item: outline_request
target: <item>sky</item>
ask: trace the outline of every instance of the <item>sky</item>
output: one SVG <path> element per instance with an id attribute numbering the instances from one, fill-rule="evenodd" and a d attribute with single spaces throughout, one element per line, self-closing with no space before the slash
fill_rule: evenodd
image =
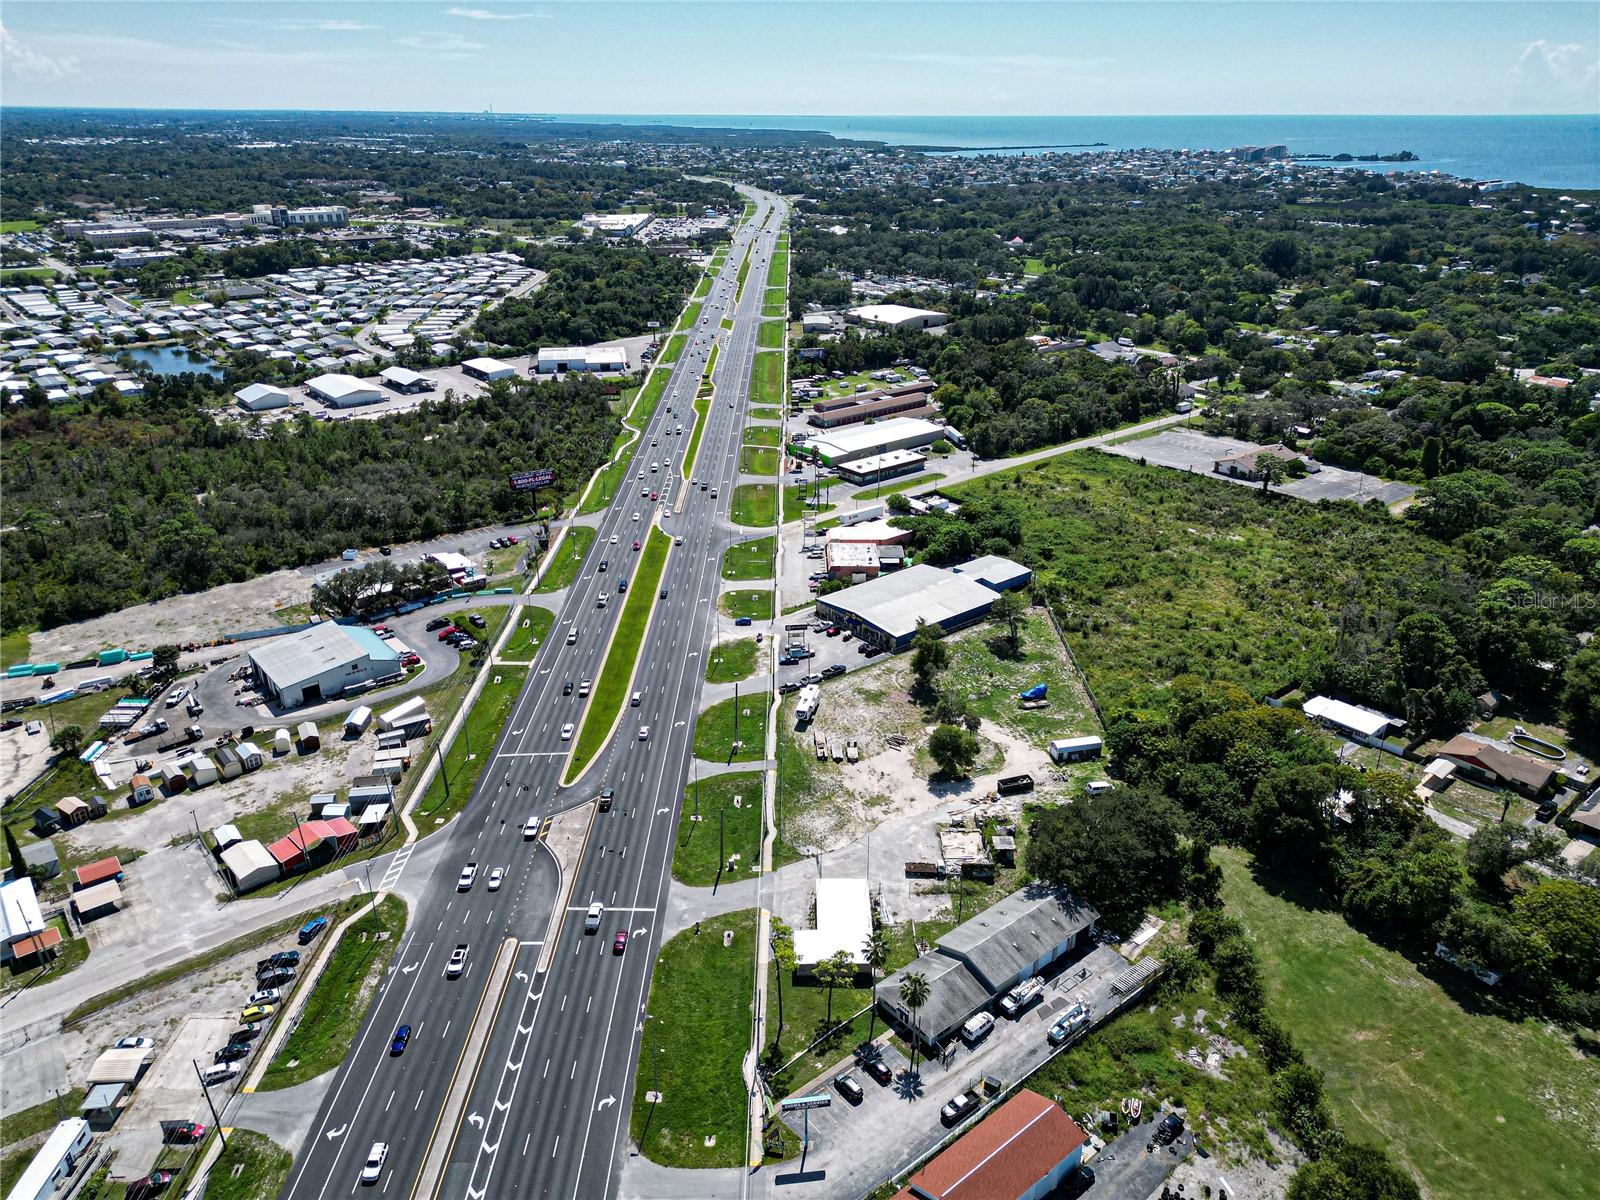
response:
<path id="1" fill-rule="evenodd" d="M 354 3 L 152 0 L 6 0 L 0 19 L 0 100 L 9 105 L 626 114 L 832 115 L 1593 114 L 1600 110 L 1600 0 L 1554 3 L 1455 0 L 1300 2 L 1296 0 L 1068 2 L 745 0 L 729 3 L 373 0 Z"/>

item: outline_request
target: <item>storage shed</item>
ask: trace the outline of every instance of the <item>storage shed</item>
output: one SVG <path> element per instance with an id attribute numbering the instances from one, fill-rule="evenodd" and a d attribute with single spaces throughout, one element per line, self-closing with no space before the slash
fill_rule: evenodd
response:
<path id="1" fill-rule="evenodd" d="M 242 894 L 271 882 L 279 877 L 281 869 L 277 861 L 258 840 L 237 842 L 227 847 L 220 855 L 223 864 L 233 880 L 235 889 Z"/>

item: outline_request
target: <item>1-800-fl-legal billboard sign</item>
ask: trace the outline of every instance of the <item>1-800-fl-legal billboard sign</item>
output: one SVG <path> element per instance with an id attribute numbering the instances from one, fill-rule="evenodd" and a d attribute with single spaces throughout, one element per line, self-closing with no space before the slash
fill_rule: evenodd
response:
<path id="1" fill-rule="evenodd" d="M 515 491 L 531 490 L 549 486 L 554 480 L 554 469 L 548 468 L 537 469 L 512 473 L 509 479 L 511 489 Z"/>

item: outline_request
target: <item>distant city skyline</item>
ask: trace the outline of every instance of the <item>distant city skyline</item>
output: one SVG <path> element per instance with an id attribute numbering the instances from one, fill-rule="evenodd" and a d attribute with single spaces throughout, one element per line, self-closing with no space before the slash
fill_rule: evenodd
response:
<path id="1" fill-rule="evenodd" d="M 7 0 L 0 37 L 0 86 L 9 105 L 98 107 L 740 115 L 1340 115 L 1595 114 L 1600 106 L 1600 4 L 1350 0 L 1346 2 L 961 3 L 919 2 L 628 3 L 531 0 L 527 3 L 365 2 L 114 3 Z"/>

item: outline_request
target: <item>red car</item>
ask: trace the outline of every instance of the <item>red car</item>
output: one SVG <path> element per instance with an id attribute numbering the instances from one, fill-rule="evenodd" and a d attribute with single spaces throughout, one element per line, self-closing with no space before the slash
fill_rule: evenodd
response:
<path id="1" fill-rule="evenodd" d="M 632 545 L 632 549 L 636 552 L 641 549 L 641 542 L 636 539 Z"/>
<path id="2" fill-rule="evenodd" d="M 650 497 L 651 501 L 657 501 L 659 497 L 657 492 L 650 492 Z"/>
<path id="3" fill-rule="evenodd" d="M 628 930 L 623 930 L 618 930 L 614 938 L 613 945 L 613 950 L 614 954 L 619 955 L 624 954 L 628 939 Z"/>
<path id="4" fill-rule="evenodd" d="M 452 635 L 461 631 L 455 626 L 451 624 L 439 630 L 437 634 L 437 640 L 442 642 Z"/>
<path id="5" fill-rule="evenodd" d="M 408 667 L 422 664 L 422 658 L 413 652 L 407 652 L 402 658 L 402 665 Z"/>
<path id="6" fill-rule="evenodd" d="M 838 635 L 840 631 L 837 626 L 829 626 L 826 631 L 826 636 L 831 637 Z"/>
<path id="7" fill-rule="evenodd" d="M 508 545 L 514 546 L 519 544 L 519 538 L 515 535 L 508 535 L 505 539 Z"/>

